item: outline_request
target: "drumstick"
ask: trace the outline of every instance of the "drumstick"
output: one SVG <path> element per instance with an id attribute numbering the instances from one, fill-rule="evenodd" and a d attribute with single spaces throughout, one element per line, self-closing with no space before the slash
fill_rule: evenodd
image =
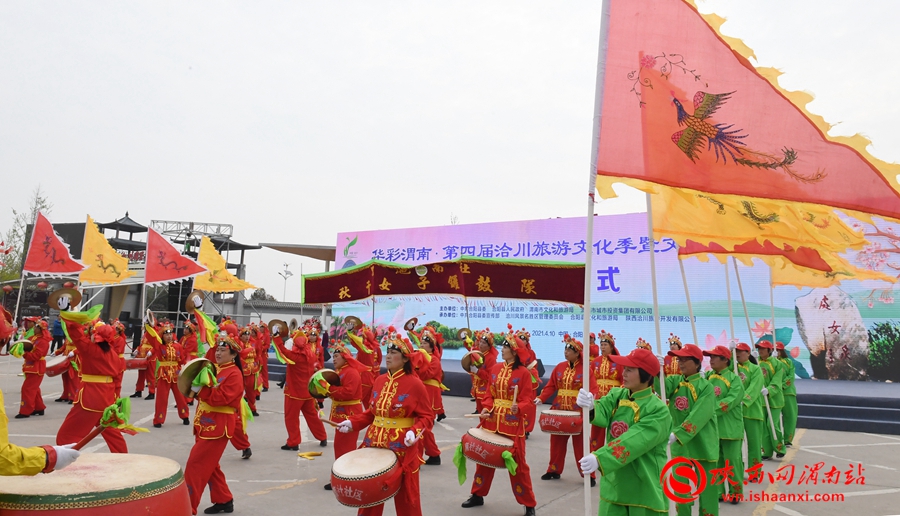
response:
<path id="1" fill-rule="evenodd" d="M 75 444 L 72 449 L 76 450 L 80 450 L 101 433 L 106 428 L 102 426 L 97 426 L 92 429 L 92 431 Z"/>
<path id="2" fill-rule="evenodd" d="M 469 413 L 471 414 L 466 414 L 461 417 L 468 418 L 481 418 L 482 413 L 474 414 L 473 414 Z"/>
<path id="3" fill-rule="evenodd" d="M 320 421 L 329 425 L 336 428 L 339 426 L 338 423 L 335 422 L 323 417 L 319 417 Z"/>

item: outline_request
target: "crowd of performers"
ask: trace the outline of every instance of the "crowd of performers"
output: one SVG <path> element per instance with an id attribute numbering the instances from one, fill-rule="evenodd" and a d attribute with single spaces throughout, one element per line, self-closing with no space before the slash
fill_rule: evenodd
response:
<path id="1" fill-rule="evenodd" d="M 359 447 L 384 448 L 395 453 L 404 475 L 395 503 L 397 515 L 422 515 L 419 487 L 420 466 L 442 464 L 432 427 L 444 417 L 442 356 L 444 337 L 431 326 L 407 327 L 406 337 L 392 327 L 378 339 L 373 328 L 360 324 L 348 331 L 346 342 L 336 340 L 329 346 L 338 383 L 324 379 L 325 355 L 321 326 L 313 318 L 292 332 L 277 323 L 271 328 L 262 322 L 241 327 L 226 318 L 218 327 L 214 342 L 205 343 L 196 322 L 186 322 L 181 340 L 169 320 L 146 320 L 140 343 L 126 359 L 125 327 L 116 320 L 106 324 L 98 319 L 99 307 L 83 312 L 63 310 L 60 316 L 66 337 L 54 356 L 67 358 L 71 367 L 62 376 L 63 393 L 57 401 L 72 404 L 52 447 L 43 447 L 41 468 L 27 470 L 32 474 L 54 465 L 59 454 L 69 460 L 65 446 L 77 441 L 98 425 L 102 412 L 119 398 L 127 359 L 147 359 L 148 367 L 140 370 L 133 398 L 142 398 L 145 384 L 155 405 L 153 424 L 158 429 L 165 423 L 171 392 L 182 424 L 191 425 L 196 439 L 184 472 L 195 514 L 204 489 L 209 486 L 212 504 L 204 513 L 233 512 L 233 498 L 218 463 L 229 441 L 248 460 L 252 454 L 246 425 L 258 414 L 255 403 L 268 388 L 267 360 L 270 345 L 286 367 L 284 390 L 285 443 L 281 450 L 297 451 L 301 442 L 300 417 L 304 418 L 315 440 L 324 447 L 329 443 L 323 420 L 335 426 L 333 451 L 335 460 Z M 511 490 L 527 516 L 535 514 L 536 503 L 525 445 L 538 420 L 538 406 L 549 403 L 549 410 L 585 415 L 592 424 L 588 454 L 583 453 L 582 433 L 550 434 L 550 461 L 540 480 L 559 480 L 564 470 L 569 441 L 581 475 L 589 475 L 592 487 L 601 476 L 601 515 L 667 513 L 668 504 L 659 481 L 669 445 L 673 456 L 692 458 L 708 471 L 730 465 L 728 481 L 708 487 L 698 498 L 701 514 L 717 514 L 722 495 L 740 495 L 746 471 L 759 471 L 760 461 L 783 455 L 793 439 L 797 415 L 794 364 L 781 343 L 766 335 L 757 342 L 758 361 L 748 344 L 740 343 L 732 350 L 722 346 L 704 351 L 671 335 L 667 356 L 655 356 L 642 338 L 628 356 L 620 355 L 613 335 L 604 331 L 589 337 L 589 378 L 583 378 L 583 343 L 566 335 L 563 340 L 565 360 L 555 366 L 543 386 L 528 331 L 509 328 L 497 335 L 487 328 L 464 336 L 479 428 L 509 439 L 515 468 L 508 469 Z M 45 319 L 25 318 L 16 340 L 30 344 L 19 349 L 25 377 L 18 420 L 45 414 L 40 390 L 53 337 Z M 485 504 L 496 469 L 478 464 L 464 509 Z M 178 374 L 187 362 L 200 356 L 210 360 L 206 374 L 198 374 L 187 397 L 177 388 Z M 127 453 L 126 442 L 118 428 L 109 428 L 101 434 L 112 453 Z M 380 515 L 384 504 L 359 509 L 359 515 Z M 322 397 L 331 398 L 330 415 L 320 413 Z M 750 463 L 744 465 L 741 450 L 746 439 Z M 690 514 L 691 504 L 678 505 L 679 514 Z M 709 357 L 710 370 L 701 371 L 704 357 Z M 196 404 L 193 419 L 187 406 Z"/>

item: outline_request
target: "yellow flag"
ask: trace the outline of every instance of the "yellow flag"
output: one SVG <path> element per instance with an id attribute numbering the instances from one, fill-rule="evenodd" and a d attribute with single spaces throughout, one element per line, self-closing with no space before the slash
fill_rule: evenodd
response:
<path id="1" fill-rule="evenodd" d="M 201 242 L 197 261 L 210 271 L 199 275 L 194 280 L 194 289 L 215 292 L 234 292 L 258 288 L 251 284 L 238 278 L 226 270 L 226 260 L 216 250 L 210 239 L 204 235 Z"/>
<path id="2" fill-rule="evenodd" d="M 821 206 L 726 195 L 713 195 L 691 190 L 655 185 L 652 197 L 654 234 L 655 238 L 668 237 L 674 239 L 681 247 L 688 239 L 704 245 L 714 242 L 728 250 L 752 240 L 762 243 L 767 240 L 779 247 L 807 247 L 821 251 L 844 252 L 849 249 L 859 249 L 868 243 L 861 232 L 854 230 L 837 217 L 831 209 Z M 632 180 L 615 180 L 628 184 Z"/>
<path id="3" fill-rule="evenodd" d="M 821 253 L 822 257 L 828 264 L 833 271 L 825 272 L 798 266 L 786 260 L 786 265 L 782 268 L 773 267 L 772 276 L 772 282 L 776 285 L 793 285 L 799 287 L 826 287 L 834 285 L 846 280 L 879 280 L 894 283 L 898 281 L 897 277 L 873 270 L 858 268 L 845 259 L 834 253 Z"/>
<path id="4" fill-rule="evenodd" d="M 81 283 L 96 284 L 117 284 L 137 273 L 128 269 L 128 259 L 115 251 L 104 236 L 99 230 L 92 218 L 88 216 L 85 229 L 81 260 L 88 267 L 81 272 L 79 279 Z"/>

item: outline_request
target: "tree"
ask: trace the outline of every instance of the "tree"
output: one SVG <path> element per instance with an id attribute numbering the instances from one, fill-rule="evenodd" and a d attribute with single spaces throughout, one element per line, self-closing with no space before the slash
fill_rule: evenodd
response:
<path id="1" fill-rule="evenodd" d="M 276 299 L 274 296 L 267 294 L 264 288 L 258 288 L 251 294 L 250 299 L 251 300 L 276 301 Z"/>
<path id="2" fill-rule="evenodd" d="M 32 193 L 27 211 L 20 211 L 13 208 L 13 224 L 3 237 L 4 246 L 9 246 L 9 252 L 2 261 L 3 265 L 0 269 L 0 282 L 19 278 L 25 256 L 25 245 L 30 235 L 27 234 L 27 226 L 33 223 L 39 211 L 48 216 L 52 210 L 53 206 L 39 184 Z"/>
<path id="3" fill-rule="evenodd" d="M 894 260 L 900 255 L 900 233 L 889 223 L 883 222 L 879 225 L 874 223 L 870 224 L 854 223 L 853 228 L 864 231 L 864 236 L 871 242 L 856 254 L 856 262 L 862 265 L 866 269 L 884 272 L 890 274 L 897 272 L 897 277 L 900 278 L 900 262 Z M 869 308 L 873 308 L 875 301 L 887 304 L 894 304 L 893 284 L 888 284 L 885 288 L 873 289 L 866 298 Z"/>

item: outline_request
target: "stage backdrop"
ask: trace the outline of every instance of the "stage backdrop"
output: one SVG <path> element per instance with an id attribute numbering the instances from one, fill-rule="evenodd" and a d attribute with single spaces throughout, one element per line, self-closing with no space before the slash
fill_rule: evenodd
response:
<path id="1" fill-rule="evenodd" d="M 646 214 L 597 216 L 592 241 L 585 242 L 585 219 L 571 218 L 341 233 L 337 236 L 337 268 L 345 268 L 375 258 L 398 263 L 417 264 L 451 259 L 463 254 L 481 257 L 583 262 L 589 245 L 594 249 L 590 312 L 592 332 L 611 331 L 622 354 L 630 352 L 639 336 L 655 345 Z M 839 286 L 825 289 L 782 287 L 775 288 L 775 324 L 777 335 L 798 362 L 798 375 L 829 379 L 897 380 L 899 327 L 889 283 L 846 281 Z M 500 300 L 467 300 L 449 297 L 392 298 L 379 296 L 374 301 L 334 304 L 335 323 L 350 314 L 383 328 L 393 324 L 399 329 L 407 319 L 417 316 L 420 322 L 437 321 L 446 338 L 445 369 L 457 369 L 461 343 L 451 338 L 459 327 L 505 332 L 507 323 L 531 331 L 533 348 L 548 370 L 563 358 L 562 336 L 567 332 L 582 341 L 582 312 L 578 306 Z M 726 287 L 726 267 L 714 259 L 705 264 L 692 257 L 684 262 L 691 296 L 700 347 L 706 349 L 731 340 Z M 665 238 L 655 244 L 662 339 L 665 350 L 671 332 L 686 343 L 694 341 L 674 242 Z M 734 271 L 730 261 L 727 269 L 731 287 L 735 339 L 754 343 L 771 328 L 769 268 L 758 261 L 753 268 L 738 264 L 752 329 L 748 329 Z M 870 252 L 846 255 L 853 263 L 864 267 L 868 259 L 874 266 L 885 265 Z"/>

